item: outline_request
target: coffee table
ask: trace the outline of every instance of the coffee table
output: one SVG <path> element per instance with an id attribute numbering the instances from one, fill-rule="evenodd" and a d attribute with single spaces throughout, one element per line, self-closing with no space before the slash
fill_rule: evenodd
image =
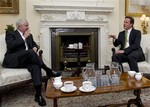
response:
<path id="1" fill-rule="evenodd" d="M 49 78 L 49 80 L 47 86 L 46 93 L 46 97 L 50 99 L 53 99 L 54 103 L 54 107 L 57 107 L 57 100 L 58 98 L 71 97 L 81 96 L 94 95 L 106 93 L 118 92 L 122 91 L 135 90 L 136 93 L 134 93 L 136 97 L 135 99 L 130 99 L 126 105 L 129 107 L 130 107 L 131 104 L 134 104 L 138 106 L 136 107 L 143 107 L 143 105 L 140 97 L 141 89 L 145 88 L 149 88 L 150 86 L 150 80 L 146 79 L 148 78 L 143 77 L 141 81 L 136 81 L 135 78 L 131 77 L 129 77 L 127 73 L 122 73 L 121 78 L 121 83 L 119 85 L 105 86 L 96 87 L 96 88 L 97 89 L 92 92 L 87 92 L 89 93 L 83 92 L 82 93 L 79 89 L 79 87 L 81 87 L 82 82 L 82 78 L 80 77 L 74 77 L 62 78 L 63 82 L 66 81 L 74 81 L 74 85 L 77 87 L 78 87 L 76 91 L 68 93 L 62 92 L 61 90 L 57 90 L 53 87 L 52 82 Z M 119 104 L 111 104 L 114 105 L 121 105 Z M 106 106 L 108 106 L 107 104 Z"/>

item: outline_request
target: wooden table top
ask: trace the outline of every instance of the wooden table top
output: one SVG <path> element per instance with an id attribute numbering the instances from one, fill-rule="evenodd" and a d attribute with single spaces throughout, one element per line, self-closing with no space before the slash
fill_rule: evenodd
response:
<path id="1" fill-rule="evenodd" d="M 65 81 L 74 81 L 74 84 L 77 88 L 77 90 L 73 92 L 67 93 L 63 92 L 60 90 L 55 89 L 52 84 L 52 80 L 50 78 L 47 84 L 46 95 L 47 98 L 56 99 L 56 98 L 69 97 L 82 96 L 86 95 L 90 95 L 106 93 L 115 92 L 131 90 L 146 88 L 150 87 L 150 80 L 148 80 L 148 79 L 144 77 L 143 76 L 141 81 L 136 81 L 135 78 L 129 78 L 127 73 L 122 73 L 121 78 L 121 83 L 118 85 L 104 86 L 96 87 L 96 90 L 92 92 L 82 92 L 79 90 L 79 86 L 80 88 L 82 83 L 82 78 L 80 77 L 76 77 L 62 78 L 63 83 Z"/>

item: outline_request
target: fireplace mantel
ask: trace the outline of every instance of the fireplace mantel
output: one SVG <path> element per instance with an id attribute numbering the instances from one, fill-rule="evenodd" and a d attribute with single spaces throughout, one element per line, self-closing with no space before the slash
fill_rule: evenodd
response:
<path id="1" fill-rule="evenodd" d="M 99 41 L 98 44 L 98 65 L 99 69 L 100 67 L 108 62 L 108 55 L 109 57 L 111 56 L 105 53 L 109 53 L 106 49 L 108 48 L 109 42 L 107 37 L 108 31 L 108 15 L 113 12 L 114 8 L 113 6 L 106 6 L 104 5 L 100 7 L 96 6 L 84 6 L 70 5 L 72 6 L 65 5 L 67 6 L 61 5 L 57 5 L 39 4 L 35 4 L 34 6 L 35 10 L 39 12 L 41 15 L 40 24 L 40 47 L 43 49 L 44 53 L 43 58 L 50 67 L 51 67 L 52 63 L 51 60 L 52 54 L 50 53 L 54 50 L 51 47 L 51 28 L 97 28 L 99 29 L 98 40 Z M 107 50 L 110 51 L 110 50 L 111 49 Z"/>
<path id="2" fill-rule="evenodd" d="M 49 12 L 49 11 L 52 12 L 69 11 L 73 11 L 78 10 L 76 11 L 80 10 L 78 11 L 94 12 L 109 13 L 113 11 L 114 7 L 109 7 L 111 6 L 107 7 L 102 7 L 88 6 L 61 6 L 47 5 L 34 5 L 35 10 L 39 11 L 40 13 Z"/>
<path id="3" fill-rule="evenodd" d="M 41 21 L 68 21 L 66 20 L 79 21 L 95 21 L 95 22 L 97 21 L 106 22 L 107 20 L 107 14 L 112 12 L 114 8 L 115 7 L 102 7 L 86 6 L 62 6 L 46 5 L 34 5 L 35 10 L 41 13 Z"/>

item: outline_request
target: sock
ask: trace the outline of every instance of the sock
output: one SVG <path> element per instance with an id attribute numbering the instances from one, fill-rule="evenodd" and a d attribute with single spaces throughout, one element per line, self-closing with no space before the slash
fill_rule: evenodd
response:
<path id="1" fill-rule="evenodd" d="M 37 85 L 35 86 L 36 92 L 35 96 L 36 95 L 37 96 L 41 96 L 41 85 Z"/>

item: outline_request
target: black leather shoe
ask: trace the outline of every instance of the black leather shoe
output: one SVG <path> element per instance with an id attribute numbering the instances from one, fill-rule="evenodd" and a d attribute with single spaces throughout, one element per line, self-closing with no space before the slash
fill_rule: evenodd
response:
<path id="1" fill-rule="evenodd" d="M 52 77 L 56 77 L 61 76 L 62 73 L 61 72 L 57 72 L 52 70 Z"/>
<path id="2" fill-rule="evenodd" d="M 46 102 L 42 96 L 36 96 L 35 94 L 35 101 L 38 102 L 39 105 L 42 106 L 46 106 Z"/>
<path id="3" fill-rule="evenodd" d="M 44 67 L 44 69 L 46 72 L 48 77 L 57 77 L 61 75 L 63 73 L 54 71 L 53 70 L 47 67 Z"/>

